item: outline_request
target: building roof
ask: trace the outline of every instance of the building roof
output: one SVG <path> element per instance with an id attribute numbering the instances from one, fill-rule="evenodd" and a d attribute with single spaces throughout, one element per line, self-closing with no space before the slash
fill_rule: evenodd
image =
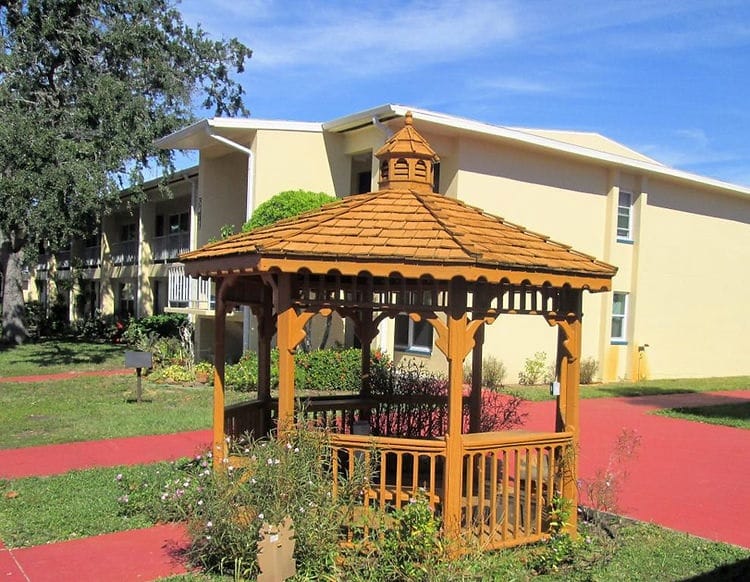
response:
<path id="1" fill-rule="evenodd" d="M 260 130 L 320 132 L 341 133 L 403 116 L 409 111 L 413 112 L 414 119 L 437 130 L 479 135 L 558 155 L 576 158 L 613 168 L 636 172 L 713 190 L 733 196 L 750 197 L 750 188 L 668 167 L 610 139 L 593 133 L 517 128 L 494 125 L 456 116 L 395 104 L 385 104 L 326 122 L 303 122 L 280 120 L 221 118 L 205 119 L 157 140 L 157 146 L 166 149 L 203 149 L 218 145 L 214 136 L 224 137 L 246 145 L 247 134 Z"/>
<path id="2" fill-rule="evenodd" d="M 457 200 L 440 195 L 409 190 L 382 190 L 374 193 L 354 195 L 291 219 L 207 245 L 181 256 L 190 274 L 215 275 L 224 272 L 262 271 L 281 266 L 283 260 L 320 272 L 314 264 L 323 262 L 345 275 L 356 275 L 365 270 L 376 276 L 388 276 L 396 271 L 405 276 L 429 275 L 438 278 L 449 278 L 458 274 L 472 281 L 484 276 L 489 282 L 507 278 L 512 284 L 528 280 L 531 284 L 560 283 L 560 279 L 549 275 L 565 275 L 573 286 L 586 287 L 596 291 L 608 288 L 609 279 L 617 272 L 616 268 L 577 251 Z"/>

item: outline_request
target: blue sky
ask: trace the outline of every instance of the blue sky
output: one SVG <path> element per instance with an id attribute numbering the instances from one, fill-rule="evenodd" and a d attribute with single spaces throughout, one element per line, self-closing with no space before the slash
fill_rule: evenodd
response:
<path id="1" fill-rule="evenodd" d="M 750 4 L 747 0 L 567 1 L 540 0 L 380 1 L 183 0 L 179 7 L 188 23 L 201 25 L 214 37 L 236 36 L 255 51 L 240 79 L 247 91 L 246 104 L 254 118 L 308 121 L 325 121 L 385 103 L 399 103 L 505 126 L 596 131 L 673 167 L 744 185 L 750 185 Z"/>

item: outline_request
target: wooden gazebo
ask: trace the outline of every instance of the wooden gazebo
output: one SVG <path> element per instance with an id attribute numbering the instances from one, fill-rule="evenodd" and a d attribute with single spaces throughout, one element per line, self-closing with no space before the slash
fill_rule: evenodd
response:
<path id="1" fill-rule="evenodd" d="M 490 549 L 539 539 L 547 533 L 546 512 L 555 493 L 577 503 L 575 449 L 578 436 L 579 365 L 581 346 L 582 291 L 609 291 L 616 268 L 456 200 L 432 192 L 434 152 L 416 130 L 409 113 L 404 124 L 376 154 L 380 161 L 380 191 L 354 195 L 291 219 L 207 245 L 182 257 L 188 275 L 214 278 L 216 287 L 214 410 L 213 456 L 218 466 L 227 455 L 225 435 L 250 430 L 261 435 L 276 427 L 281 431 L 295 416 L 294 351 L 305 336 L 304 325 L 316 314 L 340 313 L 353 328 L 362 345 L 362 390 L 356 398 L 311 402 L 311 408 L 330 411 L 347 420 L 333 437 L 333 446 L 350 454 L 333 456 L 335 460 L 377 455 L 377 474 L 365 496 L 365 503 L 400 506 L 420 489 L 443 518 L 446 535 L 456 538 L 471 537 Z M 382 319 L 407 312 L 414 321 L 427 321 L 435 329 L 436 345 L 448 362 L 447 429 L 443 435 L 424 439 L 352 434 L 352 420 L 368 418 L 373 405 L 369 389 L 370 348 Z M 558 330 L 557 369 L 560 386 L 555 427 L 546 434 L 515 431 L 480 433 L 482 345 L 485 327 L 504 314 L 539 315 Z M 249 305 L 259 320 L 259 387 L 257 400 L 224 409 L 225 318 L 228 310 L 237 305 Z M 274 335 L 279 352 L 278 400 L 270 396 L 270 354 Z M 463 361 L 472 352 L 473 378 L 469 396 L 464 398 Z"/>

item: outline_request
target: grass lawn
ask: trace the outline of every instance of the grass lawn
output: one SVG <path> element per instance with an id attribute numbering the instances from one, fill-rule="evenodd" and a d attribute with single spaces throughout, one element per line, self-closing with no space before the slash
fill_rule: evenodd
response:
<path id="1" fill-rule="evenodd" d="M 687 420 L 733 427 L 745 429 L 750 429 L 750 402 L 742 402 L 744 403 L 723 404 L 698 407 L 687 407 L 667 409 L 656 411 L 655 414 Z"/>
<path id="2" fill-rule="evenodd" d="M 627 397 L 633 396 L 656 395 L 733 390 L 750 390 L 750 376 L 685 379 L 650 380 L 638 382 L 622 382 L 581 385 L 580 390 L 581 398 Z M 548 386 L 515 386 L 508 386 L 505 390 L 526 400 L 541 401 L 554 399 L 549 393 Z"/>
<path id="3" fill-rule="evenodd" d="M 540 545 L 487 553 L 472 553 L 456 561 L 439 563 L 429 574 L 432 580 L 595 580 L 600 581 L 641 580 L 675 581 L 703 575 L 702 580 L 746 580 L 750 574 L 750 550 L 705 540 L 647 524 L 616 521 L 609 529 L 613 538 L 593 524 L 581 523 L 581 541 L 572 563 L 561 564 L 559 571 L 539 576 L 529 566 Z M 124 518 L 118 499 L 123 493 L 116 480 L 116 475 L 138 472 L 141 478 L 154 482 L 155 496 L 161 488 L 160 483 L 175 477 L 175 465 L 167 462 L 137 467 L 119 467 L 84 470 L 51 477 L 39 477 L 0 482 L 0 537 L 8 547 L 14 548 L 148 526 L 152 520 L 143 511 Z M 232 579 L 200 574 L 189 574 L 168 579 L 189 582 Z"/>
<path id="4" fill-rule="evenodd" d="M 100 377 L 84 377 L 67 380 L 32 383 L 3 383 L 0 392 L 0 408 L 3 412 L 3 420 L 0 424 L 0 449 L 128 436 L 157 434 L 209 428 L 212 421 L 212 387 L 203 385 L 193 386 L 158 385 L 144 381 L 144 402 L 138 404 L 133 401 L 136 383 L 134 376 Z M 246 399 L 249 395 L 228 391 L 227 402 L 231 403 Z"/>
<path id="5" fill-rule="evenodd" d="M 19 346 L 0 345 L 0 376 L 4 377 L 60 373 L 71 370 L 86 371 L 101 369 L 124 368 L 124 347 L 115 344 L 81 342 L 63 339 L 51 339 L 34 342 L 28 342 Z"/>

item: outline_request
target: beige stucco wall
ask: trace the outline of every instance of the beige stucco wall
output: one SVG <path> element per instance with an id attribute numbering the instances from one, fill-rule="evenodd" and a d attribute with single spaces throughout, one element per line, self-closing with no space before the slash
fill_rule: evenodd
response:
<path id="1" fill-rule="evenodd" d="M 197 238 L 197 246 L 202 246 L 212 239 L 219 238 L 221 226 L 233 224 L 237 231 L 245 221 L 245 203 L 247 188 L 247 155 L 241 152 L 231 152 L 223 156 L 214 158 L 201 158 L 199 168 L 199 200 Z"/>
<path id="2" fill-rule="evenodd" d="M 282 191 L 301 189 L 324 192 L 332 195 L 336 192 L 330 164 L 338 162 L 336 154 L 330 162 L 322 133 L 294 131 L 258 131 L 254 145 L 255 159 L 255 207 Z"/>
<path id="3" fill-rule="evenodd" d="M 634 344 L 649 344 L 645 351 L 653 377 L 690 377 L 750 374 L 750 359 L 747 354 L 746 336 L 750 328 L 745 317 L 750 274 L 750 200 L 652 180 L 649 185 L 648 202 L 641 234 L 644 250 L 641 255 L 637 286 L 638 302 L 634 330 Z"/>

